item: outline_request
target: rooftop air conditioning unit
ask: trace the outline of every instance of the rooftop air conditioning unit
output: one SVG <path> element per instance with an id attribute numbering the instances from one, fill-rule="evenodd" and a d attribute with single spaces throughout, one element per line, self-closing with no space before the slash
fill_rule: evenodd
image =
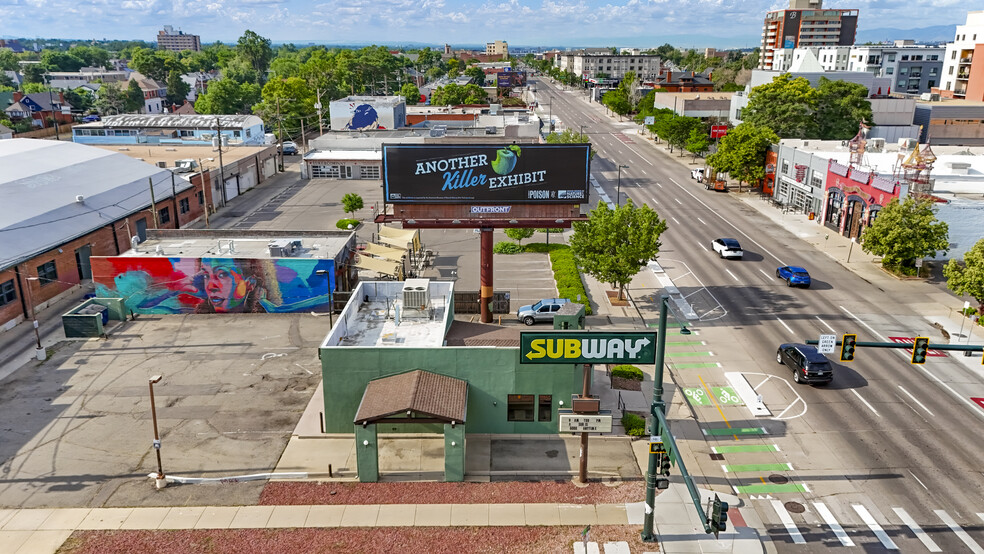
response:
<path id="1" fill-rule="evenodd" d="M 403 291 L 403 305 L 404 309 L 414 309 L 425 310 L 430 304 L 429 289 L 430 279 L 407 279 L 404 284 Z"/>
<path id="2" fill-rule="evenodd" d="M 868 140 L 867 145 L 867 150 L 870 152 L 880 152 L 884 151 L 885 143 L 885 138 L 873 138 Z"/>
<path id="3" fill-rule="evenodd" d="M 282 258 L 293 257 L 300 248 L 301 246 L 301 239 L 277 239 L 268 243 L 269 252 L 271 257 L 276 258 Z"/>
<path id="4" fill-rule="evenodd" d="M 166 161 L 159 161 L 157 162 L 156 163 L 157 167 L 162 168 L 167 168 Z"/>

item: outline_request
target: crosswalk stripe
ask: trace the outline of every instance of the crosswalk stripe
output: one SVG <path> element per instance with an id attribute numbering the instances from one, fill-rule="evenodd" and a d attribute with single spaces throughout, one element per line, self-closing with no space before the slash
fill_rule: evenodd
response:
<path id="1" fill-rule="evenodd" d="M 949 515 L 948 513 L 942 510 L 933 510 L 937 515 L 968 547 L 973 554 L 984 554 L 984 548 L 982 548 L 971 538 L 967 532 L 962 529 Z"/>
<path id="2" fill-rule="evenodd" d="M 590 541 L 586 543 L 582 541 L 575 541 L 573 544 L 573 548 L 574 554 L 600 554 L 600 550 L 597 542 L 593 541 Z"/>
<path id="3" fill-rule="evenodd" d="M 875 535 L 886 549 L 891 550 L 898 550 L 897 546 L 863 505 L 856 504 L 852 504 L 852 508 L 856 511 L 863 521 Z"/>
<path id="4" fill-rule="evenodd" d="M 631 554 L 631 550 L 627 541 L 619 541 L 615 542 L 608 542 L 604 543 L 603 547 L 605 554 Z"/>
<path id="5" fill-rule="evenodd" d="M 805 544 L 806 540 L 802 535 L 789 514 L 786 510 L 781 501 L 777 500 L 772 500 L 771 503 L 780 520 L 787 530 L 795 545 L 796 544 Z"/>
<path id="6" fill-rule="evenodd" d="M 838 523 L 829 509 L 824 503 L 818 502 L 814 502 L 813 504 L 816 510 L 831 529 L 840 542 L 845 546 L 853 546 L 855 545 L 851 538 L 847 534 L 841 525 Z"/>
<path id="7" fill-rule="evenodd" d="M 923 544 L 929 552 L 942 552 L 942 550 L 913 519 L 905 510 L 899 507 L 894 507 L 893 510 Z"/>
<path id="8" fill-rule="evenodd" d="M 984 520 L 984 513 L 977 513 L 977 515 L 983 522 Z"/>

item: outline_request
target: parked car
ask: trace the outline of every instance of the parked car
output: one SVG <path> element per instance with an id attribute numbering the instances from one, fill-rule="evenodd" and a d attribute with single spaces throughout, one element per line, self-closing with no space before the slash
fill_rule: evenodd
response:
<path id="1" fill-rule="evenodd" d="M 776 358 L 777 362 L 787 366 L 793 373 L 794 381 L 798 383 L 827 384 L 833 380 L 833 367 L 829 360 L 813 346 L 803 344 L 787 343 L 779 346 Z"/>
<path id="2" fill-rule="evenodd" d="M 559 310 L 562 305 L 568 303 L 569 299 L 557 298 L 543 299 L 532 305 L 521 306 L 517 313 L 517 319 L 526 325 L 531 326 L 537 322 L 546 321 L 553 321 L 555 315 Z"/>
<path id="3" fill-rule="evenodd" d="M 705 168 L 696 168 L 691 170 L 691 178 L 696 180 L 698 183 L 702 183 L 704 181 L 705 173 Z"/>
<path id="4" fill-rule="evenodd" d="M 83 123 L 87 123 L 100 121 L 101 117 L 97 114 L 89 114 L 91 115 L 84 116 L 82 119 Z"/>
<path id="5" fill-rule="evenodd" d="M 298 149 L 296 143 L 289 141 L 284 141 L 281 145 L 281 149 L 283 154 L 288 155 L 293 155 L 298 153 Z"/>
<path id="6" fill-rule="evenodd" d="M 804 288 L 809 288 L 811 284 L 811 278 L 806 269 L 796 266 L 785 266 L 777 268 L 776 273 L 777 277 L 786 281 L 787 286 L 800 286 Z"/>
<path id="7" fill-rule="evenodd" d="M 730 238 L 720 238 L 712 240 L 712 247 L 714 251 L 718 253 L 720 258 L 734 258 L 741 259 L 743 256 L 743 252 L 739 243 L 736 239 Z"/>

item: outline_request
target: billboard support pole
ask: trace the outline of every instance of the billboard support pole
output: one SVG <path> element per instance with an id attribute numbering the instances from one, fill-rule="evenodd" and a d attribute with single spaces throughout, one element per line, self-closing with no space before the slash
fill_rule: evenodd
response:
<path id="1" fill-rule="evenodd" d="M 491 307 L 493 292 L 493 228 L 482 227 L 481 229 L 480 252 L 480 296 L 479 300 L 480 308 L 480 321 L 483 323 L 492 323 L 492 312 Z"/>

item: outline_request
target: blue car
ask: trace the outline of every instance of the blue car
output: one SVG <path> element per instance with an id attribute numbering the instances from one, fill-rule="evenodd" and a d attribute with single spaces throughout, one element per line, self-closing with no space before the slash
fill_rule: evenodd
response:
<path id="1" fill-rule="evenodd" d="M 776 273 L 777 277 L 786 281 L 787 286 L 800 286 L 804 288 L 809 288 L 811 281 L 810 275 L 805 268 L 794 266 L 785 266 L 777 268 Z"/>
<path id="2" fill-rule="evenodd" d="M 95 122 L 100 121 L 101 120 L 100 116 L 95 114 L 91 114 L 91 115 L 84 116 L 82 120 L 84 123 Z"/>

